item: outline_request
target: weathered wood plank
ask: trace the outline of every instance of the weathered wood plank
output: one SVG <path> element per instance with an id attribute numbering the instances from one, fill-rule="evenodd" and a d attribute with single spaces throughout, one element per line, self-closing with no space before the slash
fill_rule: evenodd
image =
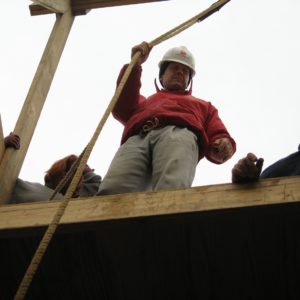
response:
<path id="1" fill-rule="evenodd" d="M 33 4 L 41 6 L 54 13 L 62 13 L 62 14 L 68 11 L 69 10 L 71 10 L 70 0 L 30 0 L 35 3 Z"/>
<path id="2" fill-rule="evenodd" d="M 97 8 L 101 8 L 118 6 L 136 4 L 140 4 L 154 2 L 169 1 L 167 0 L 72 0 L 71 3 L 73 15 L 81 15 L 86 14 L 89 10 Z M 47 9 L 47 7 L 37 4 L 31 4 L 29 7 L 31 15 L 34 16 L 53 13 L 54 12 L 50 10 L 52 9 Z M 47 0 L 42 0 L 45 1 Z"/>
<path id="3" fill-rule="evenodd" d="M 110 7 L 126 5 L 139 4 L 149 3 L 153 2 L 157 2 L 168 1 L 166 0 L 72 0 L 72 6 L 73 10 L 80 9 L 90 9 L 99 8 Z"/>
<path id="4" fill-rule="evenodd" d="M 76 226 L 63 226 L 59 228 L 47 249 L 30 286 L 26 299 L 34 300 L 47 299 L 120 299 L 124 300 L 141 299 L 199 299 L 203 300 L 220 299 L 240 300 L 259 299 L 284 299 L 300 299 L 299 279 L 300 269 L 300 217 L 300 202 L 277 205 L 269 205 L 193 213 L 124 219 L 92 223 L 80 223 Z M 0 257 L 1 299 L 13 299 L 22 278 L 40 242 L 45 228 L 19 231 L 15 232 L 0 231 Z"/>
<path id="5" fill-rule="evenodd" d="M 4 153 L 5 147 L 4 142 L 4 138 L 2 126 L 1 115 L 0 117 L 0 163 L 2 158 L 2 157 Z"/>
<path id="6" fill-rule="evenodd" d="M 18 119 L 14 132 L 20 136 L 22 143 L 21 148 L 17 151 L 12 151 L 12 149 L 7 149 L 1 162 L 0 169 L 0 204 L 4 204 L 7 203 L 16 180 L 19 174 L 31 140 L 49 90 L 63 50 L 74 19 L 70 11 L 62 15 L 58 15 L 40 62 Z"/>
<path id="7" fill-rule="evenodd" d="M 99 196 L 86 199 L 79 199 L 70 202 L 61 221 L 61 225 L 68 224 L 77 224 L 81 223 L 139 217 L 196 212 L 265 205 L 276 204 L 285 204 L 293 202 L 300 202 L 300 176 L 262 180 L 257 183 L 240 185 L 228 184 L 212 185 L 187 189 L 167 190 L 156 192 L 123 194 L 121 195 Z M 41 226 L 47 226 L 51 221 L 59 205 L 59 201 L 47 201 L 45 202 L 0 206 L 0 231 L 8 229 L 13 230 L 17 230 L 23 228 L 37 228 Z"/>

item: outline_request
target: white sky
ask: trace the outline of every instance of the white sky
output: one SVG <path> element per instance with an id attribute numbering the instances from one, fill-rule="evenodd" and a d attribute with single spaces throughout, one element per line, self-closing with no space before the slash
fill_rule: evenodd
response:
<path id="1" fill-rule="evenodd" d="M 300 124 L 299 120 L 300 96 L 299 82 L 300 74 L 300 17 L 300 0 L 231 0 L 220 11 L 169 40 L 157 45 L 144 65 L 142 94 L 148 96 L 155 92 L 153 81 L 158 72 L 157 64 L 165 51 L 174 46 L 186 45 L 195 56 L 197 72 L 194 82 L 193 95 L 211 102 L 218 108 L 220 116 L 237 144 L 237 151 L 233 158 L 222 165 L 215 165 L 204 159 L 199 163 L 193 186 L 230 182 L 231 169 L 237 160 L 251 151 L 265 158 L 265 167 L 280 158 L 296 151 L 300 140 Z M 171 0 L 161 2 L 92 10 L 85 16 L 76 17 L 66 46 L 36 129 L 19 177 L 25 180 L 43 183 L 44 173 L 54 161 L 72 153 L 79 154 L 88 143 L 114 94 L 116 78 L 122 65 L 129 62 L 131 47 L 143 41 L 151 41 L 159 36 L 209 7 L 215 1 L 201 0 Z M 8 134 L 14 127 L 55 21 L 55 14 L 31 17 L 28 8 L 31 1 L 23 0 L 0 1 L 1 16 L 0 20 L 1 36 L 0 59 L 0 110 L 4 134 Z M 88 162 L 99 175 L 104 175 L 119 145 L 123 127 L 110 116 L 102 131 Z"/>

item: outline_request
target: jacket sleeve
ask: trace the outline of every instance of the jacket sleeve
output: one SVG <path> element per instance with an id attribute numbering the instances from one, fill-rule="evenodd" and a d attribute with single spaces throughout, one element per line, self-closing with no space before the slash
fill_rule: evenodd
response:
<path id="1" fill-rule="evenodd" d="M 232 145 L 234 154 L 236 151 L 236 144 L 234 140 L 230 135 L 222 121 L 219 116 L 218 111 L 213 105 L 210 105 L 210 107 L 208 115 L 206 122 L 206 132 L 208 139 L 208 146 L 207 151 L 205 155 L 208 160 L 214 163 L 219 164 L 221 163 L 216 161 L 210 156 L 211 145 L 218 139 L 223 138 L 228 138 L 230 141 Z"/>
<path id="2" fill-rule="evenodd" d="M 96 174 L 92 171 L 90 172 L 88 172 L 83 175 L 83 183 L 82 188 L 81 188 L 79 193 L 80 195 L 80 197 L 90 197 L 96 195 L 96 194 L 98 191 L 102 180 L 101 176 Z"/>
<path id="3" fill-rule="evenodd" d="M 135 110 L 138 105 L 139 101 L 146 99 L 140 95 L 141 82 L 142 66 L 134 66 L 126 82 L 114 108 L 112 112 L 113 116 L 124 125 L 128 120 L 131 116 L 133 111 Z M 117 88 L 119 85 L 129 64 L 124 65 L 119 74 L 117 81 Z"/>
<path id="4" fill-rule="evenodd" d="M 49 200 L 54 191 L 46 186 L 43 185 L 39 183 L 33 182 L 25 181 L 19 178 L 17 178 L 16 183 L 13 190 L 9 203 L 24 203 L 35 202 L 45 200 Z M 57 193 L 54 199 L 56 200 L 61 199 L 65 196 L 61 195 L 63 194 Z"/>

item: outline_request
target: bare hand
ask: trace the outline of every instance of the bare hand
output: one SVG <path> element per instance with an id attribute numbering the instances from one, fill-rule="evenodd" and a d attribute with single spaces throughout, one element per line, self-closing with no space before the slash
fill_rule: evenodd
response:
<path id="1" fill-rule="evenodd" d="M 252 153 L 248 153 L 246 157 L 239 160 L 237 164 L 233 167 L 232 172 L 232 182 L 235 183 L 249 182 L 258 180 L 261 172 L 262 170 L 264 160 L 261 158 L 258 159 L 255 154 Z"/>
<path id="2" fill-rule="evenodd" d="M 11 132 L 8 136 L 4 138 L 4 143 L 6 148 L 13 148 L 17 150 L 20 149 L 20 137 L 17 135 Z"/>
<path id="3" fill-rule="evenodd" d="M 149 56 L 150 52 L 152 48 L 147 42 L 142 42 L 142 43 L 133 47 L 131 51 L 131 58 L 138 52 L 140 52 L 140 56 L 138 62 L 136 62 L 140 65 L 144 63 L 147 59 Z"/>

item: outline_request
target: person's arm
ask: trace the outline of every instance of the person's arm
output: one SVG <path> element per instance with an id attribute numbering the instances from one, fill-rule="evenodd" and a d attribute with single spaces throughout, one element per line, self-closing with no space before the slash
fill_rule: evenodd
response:
<path id="1" fill-rule="evenodd" d="M 208 116 L 206 122 L 206 133 L 208 137 L 209 141 L 209 145 L 208 150 L 206 155 L 207 159 L 215 163 L 219 164 L 223 163 L 232 157 L 236 150 L 236 145 L 234 139 L 230 135 L 218 114 L 218 110 L 214 106 L 210 104 Z"/>
<path id="2" fill-rule="evenodd" d="M 232 170 L 232 183 L 240 183 L 253 182 L 258 180 L 260 176 L 262 169 L 264 160 L 262 159 L 264 158 L 257 158 L 255 154 L 251 153 L 248 153 L 247 156 L 239 160 L 234 166 Z"/>
<path id="3" fill-rule="evenodd" d="M 116 103 L 112 112 L 113 116 L 124 125 L 125 125 L 128 120 L 131 116 L 133 111 L 135 110 L 138 105 L 140 101 L 144 101 L 146 99 L 140 94 L 142 69 L 141 65 L 146 61 L 149 56 L 152 47 L 150 47 L 148 43 L 142 42 L 141 44 L 134 46 L 131 50 L 131 58 L 138 52 L 142 53 L 141 54 L 137 63 L 133 68 L 119 97 L 117 103 Z M 119 74 L 117 81 L 117 87 L 120 83 L 129 64 L 124 65 Z"/>
<path id="4" fill-rule="evenodd" d="M 220 138 L 215 140 L 210 147 L 210 156 L 213 160 L 218 162 L 219 163 L 223 163 L 232 157 L 235 151 L 233 147 L 232 143 L 230 139 L 226 137 L 222 138 Z"/>

